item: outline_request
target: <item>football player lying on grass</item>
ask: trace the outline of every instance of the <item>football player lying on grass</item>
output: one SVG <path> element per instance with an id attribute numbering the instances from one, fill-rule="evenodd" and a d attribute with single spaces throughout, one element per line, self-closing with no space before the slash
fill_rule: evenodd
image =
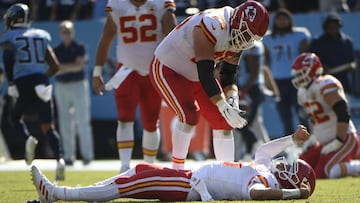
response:
<path id="1" fill-rule="evenodd" d="M 273 140 L 260 146 L 255 154 L 255 158 L 253 162 L 217 162 L 205 164 L 197 169 L 191 170 L 177 170 L 146 163 L 141 163 L 125 172 L 116 176 L 89 186 L 83 187 L 56 186 L 47 179 L 35 165 L 31 168 L 33 182 L 38 192 L 41 202 L 52 202 L 57 200 L 74 201 L 107 201 L 119 198 L 156 199 L 163 201 L 193 201 L 200 200 L 204 201 L 215 200 L 269 200 L 292 199 L 306 199 L 312 194 L 315 188 L 315 175 L 313 169 L 304 161 L 299 159 L 290 164 L 287 163 L 284 157 L 274 159 L 274 157 L 284 149 L 294 144 L 301 144 L 308 138 L 309 134 L 307 130 L 304 126 L 299 126 L 294 134 Z"/>

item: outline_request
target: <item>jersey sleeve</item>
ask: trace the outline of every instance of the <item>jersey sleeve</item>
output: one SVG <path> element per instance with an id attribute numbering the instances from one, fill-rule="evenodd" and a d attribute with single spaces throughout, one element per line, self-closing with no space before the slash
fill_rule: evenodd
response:
<path id="1" fill-rule="evenodd" d="M 329 75 L 328 75 L 321 81 L 320 88 L 320 94 L 323 96 L 331 92 L 336 91 L 341 88 L 341 85 L 339 81 L 335 78 Z"/>
<path id="2" fill-rule="evenodd" d="M 176 5 L 174 1 L 172 0 L 165 0 L 164 4 L 164 8 L 165 10 L 169 10 L 174 12 L 176 9 Z"/>
<path id="3" fill-rule="evenodd" d="M 200 22 L 199 26 L 203 31 L 208 39 L 211 43 L 216 44 L 217 40 L 217 38 L 216 36 L 220 35 L 222 30 L 224 30 L 226 25 L 225 23 L 220 16 L 216 16 L 204 15 L 201 21 Z"/>
<path id="4" fill-rule="evenodd" d="M 51 37 L 50 33 L 44 30 L 42 30 L 43 34 L 43 37 L 49 42 L 51 42 Z"/>

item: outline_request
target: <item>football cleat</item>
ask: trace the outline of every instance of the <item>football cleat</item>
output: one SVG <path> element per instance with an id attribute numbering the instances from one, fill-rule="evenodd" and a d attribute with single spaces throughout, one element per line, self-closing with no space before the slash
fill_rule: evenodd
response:
<path id="1" fill-rule="evenodd" d="M 58 160 L 57 163 L 55 175 L 55 181 L 63 181 L 65 178 L 65 163 L 64 158 L 63 160 L 62 158 Z"/>
<path id="2" fill-rule="evenodd" d="M 35 154 L 35 150 L 38 143 L 38 141 L 35 137 L 31 136 L 29 136 L 26 141 L 25 148 L 25 160 L 27 165 L 31 165 L 32 161 L 34 160 Z"/>
<path id="3" fill-rule="evenodd" d="M 32 178 L 33 183 L 37 190 L 40 200 L 41 203 L 50 203 L 56 200 L 54 197 L 54 195 L 55 185 L 50 182 L 41 172 L 37 167 L 33 165 L 31 168 L 31 172 Z"/>

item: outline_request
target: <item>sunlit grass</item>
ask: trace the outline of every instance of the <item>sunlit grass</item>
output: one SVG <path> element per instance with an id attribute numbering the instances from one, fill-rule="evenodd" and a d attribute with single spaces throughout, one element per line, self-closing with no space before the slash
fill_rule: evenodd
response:
<path id="1" fill-rule="evenodd" d="M 322 202 L 320 203 L 334 202 L 351 203 L 360 202 L 360 177 L 348 177 L 335 180 L 318 180 L 315 192 L 308 200 L 298 200 L 280 201 L 283 202 L 290 202 L 294 203 L 299 202 Z M 30 172 L 22 171 L 17 171 L 13 172 L 0 172 L 0 203 L 23 203 L 32 200 L 38 199 L 37 193 L 31 181 Z M 78 186 L 88 185 L 107 178 L 117 174 L 117 171 L 66 171 L 66 180 L 59 183 L 59 185 Z M 145 202 L 145 200 L 125 199 L 118 199 L 111 202 L 128 202 L 132 201 L 137 202 Z M 53 179 L 54 175 L 54 171 L 44 171 L 44 173 L 49 179 Z M 265 202 L 263 201 L 250 201 L 253 202 Z M 268 202 L 279 202 L 277 201 L 265 201 Z M 235 201 L 239 203 L 243 201 Z M 219 202 L 226 202 L 224 201 L 216 201 Z"/>

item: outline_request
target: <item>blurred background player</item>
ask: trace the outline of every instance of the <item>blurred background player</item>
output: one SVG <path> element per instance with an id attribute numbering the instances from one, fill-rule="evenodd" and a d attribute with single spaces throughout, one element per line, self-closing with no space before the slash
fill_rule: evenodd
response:
<path id="1" fill-rule="evenodd" d="M 273 157 L 284 149 L 294 144 L 302 144 L 309 134 L 304 126 L 299 126 L 297 130 L 294 134 L 283 137 L 264 144 L 259 147 L 255 155 L 255 160 L 251 162 L 223 162 L 207 163 L 201 166 L 197 169 L 189 170 L 176 170 L 147 163 L 140 163 L 135 167 L 121 174 L 89 186 L 81 187 L 56 186 L 49 181 L 36 166 L 32 166 L 32 177 L 33 183 L 37 190 L 41 201 L 49 203 L 59 200 L 72 201 L 91 201 L 102 202 L 122 198 L 155 199 L 168 202 L 179 201 L 192 201 L 231 200 L 270 200 L 293 199 L 306 199 L 311 196 L 316 188 L 315 174 L 311 166 L 304 161 L 299 159 L 289 164 L 284 158 L 273 159 Z"/>
<path id="2" fill-rule="evenodd" d="M 44 30 L 32 28 L 30 26 L 30 16 L 28 6 L 24 4 L 13 4 L 4 15 L 4 19 L 6 31 L 0 37 L 0 43 L 4 49 L 3 56 L 6 73 L 9 83 L 8 94 L 17 98 L 15 106 L 13 119 L 14 128 L 26 139 L 25 160 L 29 166 L 35 157 L 35 150 L 38 140 L 30 134 L 22 118 L 24 111 L 29 108 L 35 108 L 40 120 L 41 130 L 48 139 L 57 161 L 55 180 L 64 180 L 64 161 L 62 157 L 62 150 L 58 133 L 55 128 L 53 115 L 52 92 L 52 87 L 49 82 L 49 77 L 55 74 L 59 68 L 58 61 L 50 45 L 51 38 L 49 33 Z"/>
<path id="3" fill-rule="evenodd" d="M 189 17 L 180 23 L 161 43 L 156 49 L 150 72 L 150 77 L 154 86 L 167 104 L 177 115 L 177 120 L 172 131 L 172 168 L 177 169 L 183 169 L 188 152 L 189 144 L 200 114 L 208 121 L 213 130 L 213 139 L 214 153 L 217 160 L 234 161 L 234 139 L 231 129 L 244 127 L 248 122 L 239 114 L 243 113 L 238 106 L 238 92 L 235 76 L 238 68 L 239 58 L 243 50 L 252 47 L 255 40 L 260 40 L 267 30 L 269 21 L 269 15 L 266 9 L 259 3 L 255 1 L 248 1 L 235 8 L 229 7 L 224 7 L 217 9 L 209 9 Z M 220 80 L 215 79 L 214 67 L 217 62 L 221 62 L 219 74 Z"/>
<path id="4" fill-rule="evenodd" d="M 110 80 L 107 87 L 115 88 L 115 96 L 118 113 L 118 124 L 116 136 L 117 140 L 117 145 L 122 166 L 120 172 L 126 171 L 130 166 L 130 162 L 134 145 L 134 123 L 137 105 L 140 109 L 141 120 L 143 128 L 143 138 L 142 142 L 144 159 L 147 162 L 154 162 L 157 152 L 159 146 L 160 138 L 158 126 L 158 120 L 161 107 L 161 98 L 151 84 L 148 76 L 150 64 L 155 49 L 160 42 L 177 24 L 174 12 L 175 10 L 174 0 L 120 0 L 122 1 L 109 0 L 106 9 L 108 13 L 104 27 L 103 33 L 98 45 L 96 56 L 95 67 L 93 73 L 93 87 L 95 92 L 100 95 L 105 88 L 105 86 L 102 76 L 102 68 L 106 61 L 111 45 L 113 38 L 117 35 L 117 52 L 118 72 L 114 75 L 114 80 Z"/>
<path id="5" fill-rule="evenodd" d="M 298 101 L 305 109 L 307 113 L 311 117 L 313 133 L 309 139 L 303 146 L 303 151 L 300 157 L 306 161 L 314 168 L 317 178 L 337 178 L 345 176 L 349 176 L 360 175 L 360 160 L 353 160 L 360 144 L 356 130 L 353 123 L 350 118 L 349 108 L 343 87 L 339 80 L 328 74 L 322 75 L 323 69 L 321 62 L 317 55 L 313 53 L 303 53 L 296 58 L 292 66 L 293 82 L 294 86 L 298 89 Z"/>
<path id="6" fill-rule="evenodd" d="M 291 75 L 291 66 L 293 61 L 299 53 L 301 53 L 307 50 L 311 35 L 307 28 L 303 27 L 295 27 L 293 21 L 292 14 L 287 9 L 278 9 L 275 13 L 273 24 L 271 30 L 264 36 L 263 43 L 265 47 L 265 62 L 271 71 L 275 81 L 279 89 L 280 97 L 278 102 L 277 100 L 277 107 L 283 128 L 284 135 L 293 132 L 294 118 L 293 110 L 300 123 L 307 126 L 308 122 L 301 108 L 296 101 L 296 93 L 297 91 L 291 83 L 292 76 Z"/>
<path id="7" fill-rule="evenodd" d="M 265 74 L 269 73 L 264 70 L 265 67 L 264 62 L 265 53 L 263 43 L 260 41 L 255 41 L 254 45 L 252 48 L 245 50 L 242 54 L 239 66 L 239 72 L 237 78 L 237 82 L 239 89 L 240 108 L 241 107 L 245 108 L 246 112 L 246 118 L 249 124 L 242 129 L 238 129 L 242 136 L 235 136 L 235 141 L 238 146 L 236 148 L 236 160 L 244 158 L 246 159 L 251 158 L 252 160 L 255 151 L 255 147 L 270 140 L 267 130 L 264 125 L 261 105 L 265 98 L 264 92 L 266 87 L 265 78 L 266 80 Z M 271 75 L 266 77 L 271 81 L 267 82 L 271 85 L 270 89 L 274 91 L 274 98 L 279 96 L 278 88 Z"/>
<path id="8" fill-rule="evenodd" d="M 77 147 L 77 139 L 79 142 L 80 152 L 84 166 L 88 164 L 93 160 L 94 156 L 92 130 L 90 122 L 90 92 L 89 83 L 86 76 L 86 66 L 87 54 L 85 48 L 85 46 L 74 39 L 75 35 L 74 25 L 72 21 L 65 20 L 60 23 L 59 31 L 62 42 L 55 47 L 54 51 L 59 61 L 60 71 L 57 72 L 55 83 L 55 96 L 58 115 L 58 120 L 60 132 L 62 138 L 64 158 L 66 165 L 73 165 L 73 163 L 76 159 Z"/>

